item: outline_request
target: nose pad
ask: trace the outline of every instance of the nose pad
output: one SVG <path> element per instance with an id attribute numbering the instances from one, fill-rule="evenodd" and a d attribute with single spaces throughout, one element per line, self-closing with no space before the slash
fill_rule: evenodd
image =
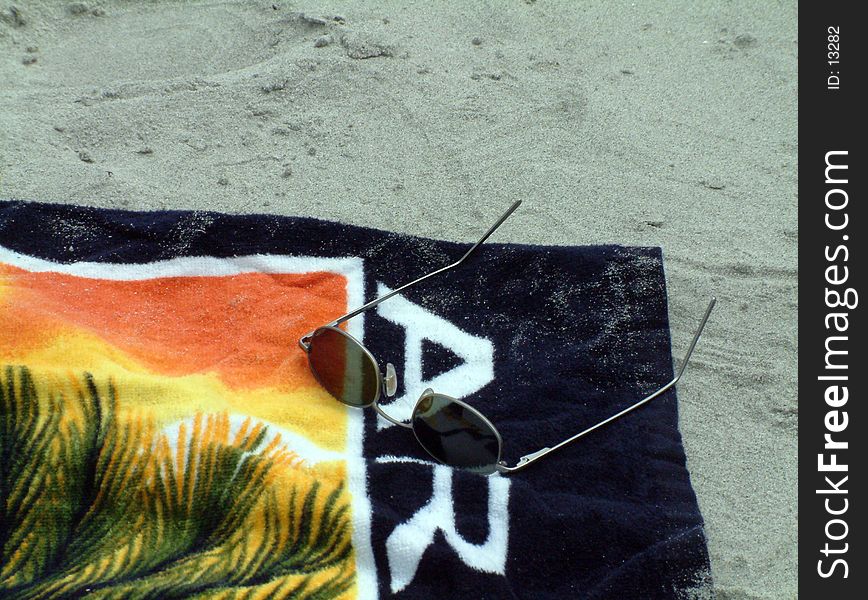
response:
<path id="1" fill-rule="evenodd" d="M 387 363 L 386 368 L 386 373 L 384 378 L 386 397 L 391 397 L 395 395 L 398 383 L 396 371 L 394 365 L 390 363 Z"/>

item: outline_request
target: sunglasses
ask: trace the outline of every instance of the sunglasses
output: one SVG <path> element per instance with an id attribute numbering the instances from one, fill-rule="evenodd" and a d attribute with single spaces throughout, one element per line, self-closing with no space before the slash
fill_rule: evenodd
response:
<path id="1" fill-rule="evenodd" d="M 418 398 L 408 422 L 395 419 L 379 405 L 380 397 L 394 397 L 397 387 L 397 376 L 393 364 L 387 363 L 384 375 L 374 355 L 356 339 L 341 328 L 341 324 L 363 313 L 399 293 L 425 280 L 457 267 L 467 260 L 522 203 L 517 200 L 458 261 L 408 283 L 302 336 L 298 345 L 306 352 L 311 371 L 318 382 L 330 395 L 346 405 L 357 408 L 373 407 L 378 414 L 391 423 L 412 430 L 418 442 L 432 458 L 445 465 L 487 475 L 497 472 L 507 474 L 517 471 L 636 409 L 664 393 L 676 384 L 684 372 L 716 301 L 712 298 L 702 318 L 680 367 L 672 380 L 644 398 L 602 421 L 555 445 L 541 449 L 521 457 L 516 465 L 508 466 L 502 459 L 503 440 L 495 426 L 479 411 L 461 400 L 427 389 Z"/>

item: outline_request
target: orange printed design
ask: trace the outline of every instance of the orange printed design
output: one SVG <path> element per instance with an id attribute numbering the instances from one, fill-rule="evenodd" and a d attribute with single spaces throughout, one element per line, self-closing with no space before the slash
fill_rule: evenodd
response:
<path id="1" fill-rule="evenodd" d="M 355 598 L 356 592 L 350 494 L 347 488 L 347 411 L 324 392 L 313 379 L 296 341 L 313 326 L 333 318 L 346 309 L 346 277 L 332 273 L 162 277 L 134 280 L 111 280 L 29 271 L 0 262 L 0 366 L 0 413 L 0 595 L 21 598 Z"/>

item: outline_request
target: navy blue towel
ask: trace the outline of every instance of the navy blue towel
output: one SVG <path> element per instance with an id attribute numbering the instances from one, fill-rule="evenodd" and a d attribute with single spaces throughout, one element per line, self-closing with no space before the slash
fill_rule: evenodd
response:
<path id="1" fill-rule="evenodd" d="M 369 410 L 349 409 L 348 449 L 357 441 L 359 457 L 347 458 L 353 547 L 350 579 L 316 597 L 403 598 L 639 599 L 692 597 L 710 589 L 709 561 L 701 516 L 687 470 L 679 430 L 675 389 L 644 407 L 513 475 L 484 477 L 434 464 L 407 429 L 391 425 Z M 668 382 L 674 376 L 661 249 L 612 246 L 547 247 L 497 243 L 497 234 L 466 265 L 412 288 L 365 314 L 356 331 L 384 369 L 387 362 L 395 364 L 399 383 L 396 399 L 383 405 L 404 418 L 425 388 L 463 399 L 486 415 L 504 438 L 504 460 L 512 465 L 523 455 L 554 444 L 607 417 Z M 273 265 L 280 264 L 341 265 L 348 277 L 358 276 L 355 299 L 366 301 L 459 258 L 469 246 L 306 218 L 177 211 L 135 212 L 13 201 L 0 203 L 0 268 L 61 272 L 73 278 L 99 272 L 100 265 L 132 269 L 192 257 L 202 258 L 196 265 Z M 229 580 L 194 590 L 203 594 L 237 585 Z M 302 350 L 288 341 L 285 360 L 301 361 Z M 287 573 L 277 571 L 251 581 L 259 585 Z M 163 597 L 193 597 L 193 591 L 180 589 Z M 0 270 L 0 319 L 4 300 L 3 275 Z M 82 584 L 67 597 L 87 597 Z M 490 207 L 493 221 L 502 207 Z M 103 587 L 119 583 L 113 580 L 95 583 Z"/>

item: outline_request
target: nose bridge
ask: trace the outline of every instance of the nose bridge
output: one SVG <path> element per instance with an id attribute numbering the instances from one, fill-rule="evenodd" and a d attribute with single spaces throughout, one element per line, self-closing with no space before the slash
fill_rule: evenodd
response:
<path id="1" fill-rule="evenodd" d="M 412 429 L 412 424 L 406 422 L 400 421 L 394 418 L 388 414 L 380 407 L 379 402 L 375 402 L 373 406 L 376 412 L 382 417 L 393 424 L 398 425 L 402 427 Z"/>

